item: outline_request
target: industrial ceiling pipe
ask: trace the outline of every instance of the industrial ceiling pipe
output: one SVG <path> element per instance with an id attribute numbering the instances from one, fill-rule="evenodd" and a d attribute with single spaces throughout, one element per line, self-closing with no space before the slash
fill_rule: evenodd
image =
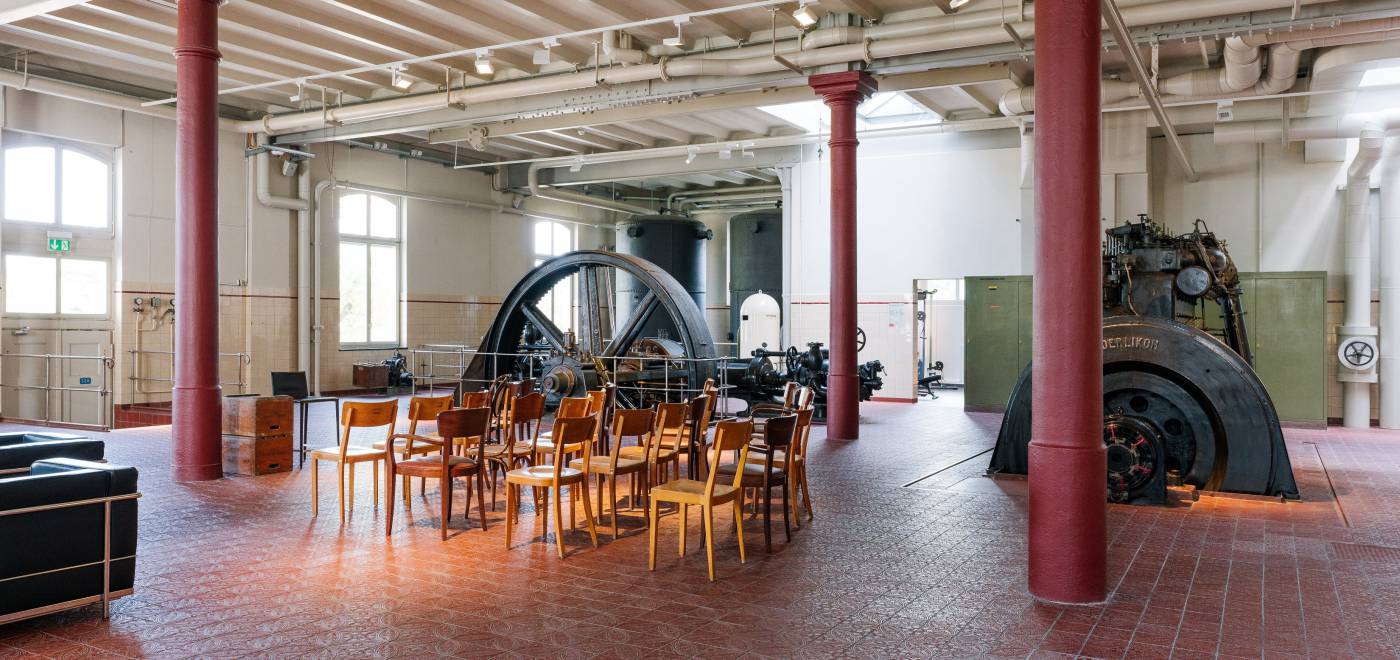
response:
<path id="1" fill-rule="evenodd" d="M 1384 129 L 1371 124 L 1362 130 L 1358 151 L 1348 170 L 1345 215 L 1345 236 L 1346 299 L 1343 326 L 1338 329 L 1338 344 L 1344 345 L 1353 338 L 1374 338 L 1378 331 L 1371 322 L 1371 237 L 1369 217 L 1370 182 L 1372 171 L 1380 159 L 1384 142 Z M 1370 388 L 1375 379 L 1375 372 L 1369 369 L 1355 371 L 1341 369 L 1338 378 L 1344 381 L 1344 400 L 1343 425 L 1348 428 L 1369 428 L 1371 419 Z"/>
<path id="2" fill-rule="evenodd" d="M 347 124 L 385 117 L 437 110 L 457 104 L 469 105 L 541 94 L 595 88 L 601 79 L 616 84 L 705 76 L 740 77 L 782 71 L 786 66 L 773 58 L 774 50 L 794 65 L 804 69 L 912 55 L 945 50 L 1005 43 L 1008 37 L 1004 25 L 1010 25 L 1024 39 L 1032 39 L 1036 30 L 1033 20 L 948 30 L 937 27 L 941 23 L 952 24 L 958 21 L 956 13 L 937 23 L 927 25 L 913 34 L 831 46 L 803 51 L 797 39 L 780 43 L 741 47 L 718 55 L 704 54 L 662 59 L 655 63 L 536 77 L 467 87 L 448 91 L 394 98 L 306 112 L 294 112 L 236 124 L 241 132 L 275 134 L 319 128 L 332 121 Z M 1131 26 L 1288 7 L 1295 3 L 1285 0 L 1175 0 L 1127 7 L 1122 10 L 1124 21 Z M 1303 5 L 1321 4 L 1330 0 L 1300 0 Z"/>
<path id="3" fill-rule="evenodd" d="M 532 195 L 544 199 L 576 205 L 602 209 L 615 212 L 644 215 L 654 213 L 650 208 L 618 201 L 589 196 L 585 194 L 553 187 L 547 192 L 538 180 L 538 173 L 540 169 L 561 166 L 538 163 L 532 163 L 528 169 L 527 176 L 528 187 Z"/>
<path id="4" fill-rule="evenodd" d="M 254 183 L 257 199 L 262 205 L 270 208 L 295 211 L 297 226 L 297 353 L 298 369 L 306 373 L 311 372 L 311 321 L 310 317 L 311 241 L 311 213 L 312 197 L 310 166 L 309 162 L 297 163 L 297 197 L 275 196 L 271 191 L 271 170 L 269 163 L 271 156 L 266 149 L 252 156 L 255 164 Z M 256 140 L 259 145 L 266 145 L 266 135 L 259 135 Z M 247 274 L 251 280 L 251 271 Z"/>
<path id="5" fill-rule="evenodd" d="M 1383 153 L 1380 187 L 1379 259 L 1380 275 L 1379 361 L 1378 376 L 1380 384 L 1379 424 L 1382 428 L 1395 429 L 1400 428 L 1400 137 L 1389 137 L 1386 141 Z"/>

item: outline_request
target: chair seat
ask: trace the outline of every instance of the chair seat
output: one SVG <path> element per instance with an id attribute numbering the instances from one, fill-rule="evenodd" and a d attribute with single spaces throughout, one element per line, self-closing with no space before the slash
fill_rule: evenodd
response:
<path id="1" fill-rule="evenodd" d="M 612 465 L 609 457 L 603 456 L 591 456 L 586 472 L 593 473 L 616 474 L 638 471 L 645 466 L 645 461 L 640 459 L 628 459 L 619 457 L 615 470 Z M 569 468 L 583 469 L 583 460 L 577 458 L 570 461 Z"/>
<path id="2" fill-rule="evenodd" d="M 764 484 L 764 464 L 746 463 L 743 468 L 743 474 L 741 480 L 742 486 L 746 488 L 761 488 Z M 780 485 L 786 477 L 785 471 L 775 466 L 769 478 L 769 486 Z M 736 468 L 732 465 L 723 465 L 716 469 L 720 479 L 732 479 Z"/>
<path id="3" fill-rule="evenodd" d="M 528 485 L 551 485 L 555 484 L 554 473 L 554 467 L 550 465 L 536 465 L 512 470 L 507 473 L 507 482 Z M 563 467 L 560 472 L 560 483 L 565 484 L 584 481 L 587 476 L 581 470 L 570 467 Z"/>
<path id="4" fill-rule="evenodd" d="M 441 446 L 435 445 L 418 441 L 415 441 L 411 454 L 416 455 L 422 455 L 440 452 Z M 403 439 L 397 439 L 393 441 L 396 452 L 402 454 L 407 446 L 407 440 Z M 385 441 L 379 441 L 372 444 L 373 449 L 382 451 L 385 447 Z"/>
<path id="5" fill-rule="evenodd" d="M 675 502 L 686 504 L 705 504 L 705 482 L 688 479 L 677 479 L 652 487 L 649 495 L 659 501 Z M 717 503 L 725 502 L 736 496 L 739 490 L 732 485 L 716 484 L 710 502 Z"/>
<path id="6" fill-rule="evenodd" d="M 766 459 L 765 456 L 761 454 L 756 455 L 751 451 L 747 458 L 747 462 L 751 464 L 756 464 L 763 465 Z M 773 461 L 775 466 L 782 465 L 786 459 L 786 451 L 779 450 L 774 453 Z M 802 462 L 802 456 L 794 456 L 793 459 L 796 462 Z"/>
<path id="7" fill-rule="evenodd" d="M 442 468 L 442 462 L 440 458 L 424 458 L 399 462 L 395 464 L 395 470 L 399 475 L 422 476 L 437 476 L 441 474 Z M 452 456 L 448 459 L 452 475 L 471 474 L 476 470 L 477 466 L 476 462 L 466 457 Z"/>
<path id="8" fill-rule="evenodd" d="M 496 458 L 506 455 L 506 446 L 502 444 L 487 444 L 485 450 L 486 456 Z M 528 456 L 532 453 L 531 448 L 527 445 L 516 444 L 511 449 L 510 453 L 514 456 Z"/>
<path id="9" fill-rule="evenodd" d="M 298 399 L 294 399 L 294 402 L 301 405 L 324 402 L 335 402 L 339 401 L 338 397 L 324 396 L 311 396 Z"/>
<path id="10" fill-rule="evenodd" d="M 375 460 L 384 458 L 383 448 L 377 448 L 358 446 L 348 446 L 345 458 L 346 462 L 359 462 Z M 340 447 L 334 446 L 312 450 L 311 455 L 315 458 L 334 461 L 340 461 Z"/>

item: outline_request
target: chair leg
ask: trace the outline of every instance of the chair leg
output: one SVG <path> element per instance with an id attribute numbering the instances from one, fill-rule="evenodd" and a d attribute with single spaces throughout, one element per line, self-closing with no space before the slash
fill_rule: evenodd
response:
<path id="1" fill-rule="evenodd" d="M 688 504 L 679 504 L 678 508 L 679 518 L 679 556 L 683 557 L 686 551 L 687 537 L 688 509 Z"/>
<path id="2" fill-rule="evenodd" d="M 789 471 L 788 477 L 784 492 L 784 505 L 791 508 L 791 513 L 793 521 L 795 527 L 800 530 L 802 526 L 798 508 L 798 483 L 795 473 Z M 785 516 L 788 510 L 785 509 Z"/>
<path id="3" fill-rule="evenodd" d="M 497 498 L 497 486 L 496 479 L 494 475 L 496 467 L 495 462 L 488 462 L 490 478 L 491 478 L 491 510 L 494 511 L 496 506 Z"/>
<path id="4" fill-rule="evenodd" d="M 354 463 L 343 464 L 348 470 L 348 509 L 353 512 L 356 496 L 355 486 L 356 468 L 358 464 Z"/>
<path id="5" fill-rule="evenodd" d="M 771 488 L 764 488 L 762 497 L 763 501 L 763 514 L 764 524 L 765 544 L 766 552 L 772 554 L 771 533 Z"/>
<path id="6" fill-rule="evenodd" d="M 648 566 L 649 570 L 655 571 L 655 563 L 657 546 L 658 530 L 657 513 L 654 501 L 648 508 L 647 516 L 649 529 L 649 545 Z"/>
<path id="7" fill-rule="evenodd" d="M 571 531 L 577 528 L 576 517 L 576 510 L 578 502 L 579 487 L 576 483 L 569 486 L 569 499 L 570 503 L 569 510 L 569 528 Z M 562 487 L 560 493 L 562 500 Z M 585 500 L 587 499 L 585 494 Z"/>
<path id="8" fill-rule="evenodd" d="M 593 512 L 588 495 L 586 487 L 582 487 L 577 490 L 582 494 L 582 503 L 584 510 L 586 521 L 592 544 L 595 549 L 598 547 L 596 528 Z M 571 500 L 571 510 L 574 504 Z M 587 486 L 585 481 L 584 486 Z"/>
<path id="9" fill-rule="evenodd" d="M 609 494 L 612 504 L 612 512 L 611 517 L 613 537 L 615 541 L 619 535 L 617 500 L 616 487 L 618 475 L 614 475 L 608 480 Z M 600 505 L 600 515 L 601 513 L 601 503 Z"/>
<path id="10" fill-rule="evenodd" d="M 392 535 L 394 515 L 394 486 L 395 480 L 393 474 L 388 472 L 386 464 L 386 538 Z"/>
<path id="11" fill-rule="evenodd" d="M 708 503 L 702 506 L 705 540 L 709 578 L 712 583 L 715 579 L 714 566 L 714 545 L 713 522 L 713 509 L 712 505 Z"/>
<path id="12" fill-rule="evenodd" d="M 741 563 L 746 563 L 745 547 L 743 534 L 742 507 L 742 497 L 734 499 L 734 507 L 733 511 Z"/>
<path id="13" fill-rule="evenodd" d="M 343 525 L 345 518 L 345 464 L 341 462 L 337 461 L 337 473 L 338 479 L 337 483 L 338 491 L 337 501 L 340 514 L 340 520 Z"/>
<path id="14" fill-rule="evenodd" d="M 377 508 L 379 497 L 379 459 L 372 462 L 373 499 L 375 508 Z"/>
<path id="15" fill-rule="evenodd" d="M 441 531 L 441 538 L 443 541 L 447 540 L 448 523 L 450 519 L 451 503 L 453 487 L 451 478 L 447 477 L 442 480 L 441 489 L 441 508 L 442 508 L 440 521 Z M 421 478 L 420 481 L 426 484 L 426 478 Z"/>
<path id="16" fill-rule="evenodd" d="M 311 495 L 312 501 L 313 517 L 318 516 L 318 471 L 317 466 L 320 459 L 313 459 L 311 474 Z"/>
<path id="17" fill-rule="evenodd" d="M 406 505 L 411 503 L 411 481 L 409 475 L 403 475 L 403 499 Z"/>
<path id="18" fill-rule="evenodd" d="M 555 485 L 555 489 L 553 507 L 554 526 L 559 558 L 565 558 L 563 535 L 562 502 L 564 498 L 564 490 L 562 486 Z M 571 513 L 574 504 L 571 500 Z"/>
<path id="19" fill-rule="evenodd" d="M 487 520 L 484 493 L 484 471 L 479 468 L 476 476 L 477 488 L 477 498 L 481 527 L 483 531 L 487 531 Z"/>
<path id="20" fill-rule="evenodd" d="M 608 475 L 600 473 L 596 475 L 597 481 L 597 510 L 600 520 L 605 510 L 603 506 L 604 482 L 608 480 Z M 587 487 L 585 482 L 584 491 L 585 499 L 587 496 Z M 615 480 L 615 475 L 612 476 Z"/>
<path id="21" fill-rule="evenodd" d="M 801 469 L 801 488 L 806 512 L 809 520 L 813 520 L 813 508 L 810 494 L 808 486 L 808 482 L 805 465 Z"/>
<path id="22" fill-rule="evenodd" d="M 782 504 L 782 508 L 785 536 L 785 542 L 791 543 L 791 529 L 789 517 L 790 503 L 789 483 L 784 481 L 783 486 L 784 500 Z"/>

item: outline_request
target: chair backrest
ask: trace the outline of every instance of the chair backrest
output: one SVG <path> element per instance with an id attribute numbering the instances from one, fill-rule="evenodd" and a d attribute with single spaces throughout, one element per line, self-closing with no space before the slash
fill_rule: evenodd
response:
<path id="1" fill-rule="evenodd" d="M 797 392 L 800 386 L 795 381 L 789 381 L 784 385 L 783 404 L 784 408 L 792 408 L 794 405 Z"/>
<path id="2" fill-rule="evenodd" d="M 288 396 L 294 399 L 304 399 L 309 396 L 309 392 L 306 373 L 301 371 L 291 372 L 279 372 L 273 371 L 271 375 L 272 390 L 274 396 Z"/>
<path id="3" fill-rule="evenodd" d="M 558 417 L 584 417 L 592 414 L 592 400 L 588 397 L 566 397 L 561 400 L 556 415 Z"/>
<path id="4" fill-rule="evenodd" d="M 506 441 L 507 448 L 511 447 L 517 442 L 528 442 L 532 454 L 540 432 L 540 424 L 544 414 L 545 399 L 543 394 L 536 392 L 513 398 L 514 402 L 510 405 L 510 416 L 507 420 Z"/>
<path id="5" fill-rule="evenodd" d="M 535 391 L 536 378 L 525 378 L 518 382 L 520 383 L 518 392 L 521 394 L 526 394 Z"/>
<path id="6" fill-rule="evenodd" d="M 576 453 L 580 454 L 584 465 L 588 465 L 591 457 L 591 446 L 597 419 L 593 415 L 583 417 L 556 417 L 553 424 L 552 437 L 554 443 L 553 458 L 553 472 L 556 480 L 560 477 L 562 469 L 567 463 L 566 456 Z"/>
<path id="7" fill-rule="evenodd" d="M 612 383 L 607 383 L 601 389 L 588 392 L 593 415 L 597 415 L 599 422 L 596 426 L 595 433 L 595 442 L 601 440 L 611 427 L 615 406 L 616 386 Z"/>
<path id="8" fill-rule="evenodd" d="M 437 417 L 437 430 L 444 443 L 444 451 L 440 453 L 445 467 L 450 463 L 451 448 L 455 440 L 459 438 L 469 439 L 476 438 L 476 463 L 483 466 L 485 460 L 484 449 L 486 437 L 489 433 L 492 411 L 486 407 L 475 408 L 455 408 L 441 412 Z"/>
<path id="9" fill-rule="evenodd" d="M 419 422 L 436 420 L 439 415 L 453 407 L 452 396 L 439 396 L 425 397 L 415 396 L 410 399 L 408 412 L 409 426 L 408 432 L 412 434 L 417 432 L 417 426 Z"/>
<path id="10" fill-rule="evenodd" d="M 705 484 L 705 496 L 708 500 L 713 494 L 722 457 L 725 452 L 737 451 L 732 486 L 738 488 L 741 483 L 748 452 L 754 429 L 752 419 L 723 421 L 717 424 L 714 438 L 713 459 Z"/>
<path id="11" fill-rule="evenodd" d="M 610 450 L 610 456 L 611 464 L 615 467 L 622 447 L 626 438 L 637 438 L 637 445 L 649 449 L 651 441 L 650 436 L 653 431 L 655 419 L 655 412 L 651 409 L 620 409 L 615 412 L 612 427 L 612 442 Z"/>
<path id="12" fill-rule="evenodd" d="M 798 427 L 798 414 L 788 414 L 767 420 L 764 429 L 764 444 L 769 448 L 764 461 L 766 471 L 773 467 L 775 450 L 787 450 L 793 442 Z M 785 455 L 791 452 L 785 451 Z"/>
<path id="13" fill-rule="evenodd" d="M 492 392 L 485 390 L 463 393 L 460 407 L 465 408 L 490 408 L 492 396 Z"/>
<path id="14" fill-rule="evenodd" d="M 521 395 L 518 381 L 509 381 L 503 376 L 498 378 L 492 383 L 493 401 L 493 408 L 497 419 L 508 420 L 511 416 L 511 408 L 516 398 Z"/>
<path id="15" fill-rule="evenodd" d="M 689 403 L 687 414 L 687 426 L 690 430 L 690 436 L 693 442 L 698 438 L 703 438 L 707 432 L 710 419 L 710 412 L 712 408 L 713 399 L 707 395 L 700 395 L 693 398 Z"/>
<path id="16" fill-rule="evenodd" d="M 689 403 L 685 402 L 669 403 L 657 403 L 657 426 L 655 439 L 658 447 L 665 441 L 668 435 L 675 438 L 671 448 L 679 448 L 681 429 L 684 428 L 689 407 Z"/>
<path id="17" fill-rule="evenodd" d="M 793 405 L 791 407 L 796 410 L 805 410 L 813 408 L 815 397 L 815 391 L 813 388 L 804 386 L 799 389 L 794 399 Z"/>
<path id="18" fill-rule="evenodd" d="M 376 402 L 345 402 L 342 406 L 342 426 L 343 430 L 340 445 L 341 459 L 345 457 L 348 450 L 351 431 L 355 428 L 368 428 L 385 427 L 385 443 L 392 446 L 392 437 L 395 427 L 398 410 L 398 400 L 391 400 Z"/>

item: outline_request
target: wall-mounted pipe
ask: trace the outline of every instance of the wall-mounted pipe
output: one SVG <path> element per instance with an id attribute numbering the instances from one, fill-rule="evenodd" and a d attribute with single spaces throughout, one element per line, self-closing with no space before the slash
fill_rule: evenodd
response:
<path id="1" fill-rule="evenodd" d="M 297 358 L 298 370 L 309 373 L 311 369 L 312 355 L 311 293 L 310 289 L 312 241 L 310 228 L 312 200 L 310 165 L 304 162 L 298 164 L 297 185 L 298 193 L 297 197 L 278 196 L 271 193 L 271 182 L 270 153 L 265 150 L 254 155 L 255 170 L 254 174 L 256 197 L 261 204 L 270 208 L 296 211 L 297 228 L 297 333 Z M 258 136 L 258 144 L 265 144 L 265 136 Z M 251 280 L 251 269 L 247 276 Z"/>
<path id="2" fill-rule="evenodd" d="M 1337 330 L 1339 344 L 1353 337 L 1376 337 L 1376 329 L 1371 322 L 1371 237 L 1369 217 L 1370 182 L 1372 172 L 1381 157 L 1384 140 L 1384 129 L 1378 126 L 1368 126 L 1361 131 L 1359 149 L 1348 170 L 1345 215 L 1345 247 L 1346 293 L 1343 326 Z M 1343 373 L 1352 380 L 1344 381 L 1344 400 L 1343 425 L 1349 428 L 1369 428 L 1371 419 L 1370 384 L 1363 375 Z"/>
<path id="3" fill-rule="evenodd" d="M 1290 120 L 1287 130 L 1287 140 L 1294 141 L 1317 139 L 1346 139 L 1355 137 L 1368 125 L 1372 125 L 1387 133 L 1400 130 L 1400 109 L 1383 112 L 1334 116 L 1297 118 Z M 1259 120 L 1253 121 L 1217 123 L 1214 130 L 1214 143 L 1219 144 L 1278 142 L 1284 138 L 1284 126 L 1280 120 Z"/>
<path id="4" fill-rule="evenodd" d="M 538 171 L 543 168 L 558 167 L 558 165 L 545 165 L 541 163 L 532 163 L 528 169 L 527 178 L 528 186 L 532 195 L 544 199 L 577 205 L 624 213 L 646 215 L 654 212 L 650 208 L 618 201 L 589 196 L 585 194 L 553 187 L 547 191 L 538 183 Z"/>
<path id="5" fill-rule="evenodd" d="M 802 69 L 912 55 L 938 51 L 1006 43 L 1008 37 L 1002 23 L 953 29 L 943 27 L 967 20 L 955 14 L 910 29 L 911 34 L 885 37 L 868 41 L 802 50 L 796 38 L 782 43 L 740 47 L 718 55 L 707 54 L 665 58 L 657 62 L 603 70 L 600 77 L 612 84 L 644 82 L 684 77 L 719 76 L 734 78 L 783 71 L 784 65 L 773 58 L 774 51 Z M 391 116 L 436 110 L 460 103 L 469 105 L 541 94 L 595 88 L 601 72 L 590 70 L 478 85 L 449 91 L 393 98 L 307 112 L 295 112 L 238 124 L 239 131 L 278 133 L 321 128 L 328 120 L 345 124 Z M 1288 0 L 1172 0 L 1123 8 L 1123 20 L 1131 26 L 1290 7 L 1295 3 Z M 1035 26 L 1028 13 L 1026 20 L 1010 24 L 1024 40 L 1033 38 Z M 1329 0 L 1300 0 L 1303 5 L 1319 4 Z"/>
<path id="6" fill-rule="evenodd" d="M 1391 137 L 1386 140 L 1381 170 L 1380 191 L 1379 255 L 1380 281 L 1379 356 L 1378 375 L 1380 386 L 1379 422 L 1382 428 L 1395 429 L 1400 427 L 1400 137 Z"/>
<path id="7" fill-rule="evenodd" d="M 758 192 L 781 194 L 781 184 L 762 184 L 760 185 L 738 186 L 723 188 L 716 188 L 701 190 L 687 190 L 675 191 L 668 195 L 666 202 L 666 208 L 676 209 L 678 204 L 703 198 L 710 198 L 723 196 L 742 195 Z"/>
<path id="8" fill-rule="evenodd" d="M 631 47 L 630 36 L 615 30 L 607 30 L 602 33 L 601 48 L 604 57 L 611 62 L 622 64 L 642 64 L 651 62 L 652 58 L 646 52 Z"/>
<path id="9" fill-rule="evenodd" d="M 176 112 L 173 107 L 163 106 L 143 106 L 145 99 L 98 90 L 90 87 L 8 71 L 0 71 L 0 86 L 29 91 L 41 94 L 52 96 L 174 121 Z M 219 119 L 219 127 L 223 130 L 237 130 L 244 133 L 256 131 L 242 130 L 242 124 L 234 120 Z"/>

